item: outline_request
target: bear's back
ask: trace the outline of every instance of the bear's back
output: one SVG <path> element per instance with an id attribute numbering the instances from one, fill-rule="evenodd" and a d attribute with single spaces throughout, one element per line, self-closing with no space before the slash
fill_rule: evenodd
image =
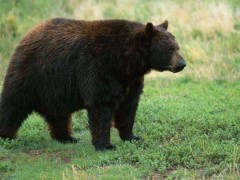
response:
<path id="1" fill-rule="evenodd" d="M 31 55 L 34 56 L 34 59 L 49 60 L 53 59 L 56 57 L 62 57 L 76 55 L 76 51 L 90 49 L 98 49 L 102 46 L 118 46 L 126 41 L 130 38 L 133 31 L 139 27 L 144 26 L 141 24 L 136 22 L 123 20 L 111 20 L 89 21 L 74 20 L 61 18 L 54 18 L 41 23 L 29 31 L 23 38 L 20 42 L 15 52 L 21 51 L 21 55 L 23 53 L 27 56 Z"/>

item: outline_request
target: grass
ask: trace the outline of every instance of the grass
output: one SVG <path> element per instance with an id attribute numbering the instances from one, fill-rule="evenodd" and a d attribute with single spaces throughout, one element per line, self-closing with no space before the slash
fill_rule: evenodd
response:
<path id="1" fill-rule="evenodd" d="M 168 19 L 170 23 L 169 27 L 171 32 L 176 36 L 181 48 L 182 54 L 187 61 L 188 67 L 181 74 L 163 73 L 154 72 L 147 76 L 144 91 L 136 117 L 135 132 L 144 139 L 138 142 L 122 142 L 119 138 L 115 129 L 112 130 L 112 142 L 117 145 L 116 151 L 96 152 L 91 144 L 87 121 L 87 116 L 85 111 L 78 112 L 73 115 L 73 124 L 74 136 L 80 141 L 76 144 L 63 145 L 50 139 L 46 125 L 40 116 L 33 114 L 26 120 L 19 132 L 19 138 L 12 141 L 6 141 L 0 140 L 0 179 L 99 179 L 235 179 L 239 179 L 240 161 L 240 92 L 240 45 L 238 41 L 240 34 L 240 10 L 237 0 L 216 0 L 190 1 L 186 0 L 160 1 L 152 0 L 148 1 L 138 0 L 114 1 L 84 0 L 55 1 L 45 0 L 32 1 L 22 0 L 8 1 L 0 0 L 0 87 L 1 87 L 9 59 L 18 42 L 28 29 L 43 19 L 60 16 L 82 19 L 95 19 L 118 18 L 132 19 L 143 22 L 151 21 L 156 24 Z"/>
<path id="2" fill-rule="evenodd" d="M 1 155 L 0 171 L 5 178 L 30 179 L 34 177 L 36 179 L 59 179 L 63 178 L 68 179 L 97 178 L 110 179 L 114 176 L 116 179 L 151 178 L 155 176 L 173 178 L 200 178 L 217 176 L 222 178 L 230 174 L 232 176 L 239 176 L 240 140 L 240 128 L 239 113 L 240 104 L 238 100 L 240 97 L 239 92 L 240 84 L 236 82 L 196 82 L 190 79 L 184 78 L 170 81 L 162 78 L 155 80 L 149 80 L 146 84 L 145 92 L 142 98 L 137 116 L 135 128 L 135 132 L 143 137 L 144 141 L 129 143 L 124 143 L 118 138 L 116 130 L 112 131 L 113 141 L 117 146 L 117 151 L 101 152 L 96 152 L 90 142 L 90 134 L 87 127 L 87 117 L 85 112 L 81 112 L 74 114 L 74 136 L 79 139 L 79 143 L 71 145 L 63 145 L 54 141 L 49 138 L 46 126 L 40 117 L 35 114 L 29 117 L 19 132 L 19 139 L 12 141 L 0 141 Z"/>

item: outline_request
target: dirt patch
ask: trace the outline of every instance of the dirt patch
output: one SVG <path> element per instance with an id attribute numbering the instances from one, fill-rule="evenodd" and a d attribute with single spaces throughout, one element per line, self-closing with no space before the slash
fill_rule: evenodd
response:
<path id="1" fill-rule="evenodd" d="M 44 153 L 42 152 L 44 151 L 38 150 L 30 150 L 25 153 L 33 157 L 38 156 Z"/>
<path id="2" fill-rule="evenodd" d="M 0 161 L 5 161 L 10 159 L 7 157 L 0 157 Z"/>
<path id="3" fill-rule="evenodd" d="M 71 158 L 69 157 L 57 157 L 57 161 L 60 161 L 66 163 L 70 163 L 71 162 Z"/>

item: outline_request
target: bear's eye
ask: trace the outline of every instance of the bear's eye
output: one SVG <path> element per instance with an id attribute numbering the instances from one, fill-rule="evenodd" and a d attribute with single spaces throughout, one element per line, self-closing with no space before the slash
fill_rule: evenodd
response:
<path id="1" fill-rule="evenodd" d="M 169 53 L 173 53 L 175 51 L 175 47 L 171 47 L 168 51 Z"/>

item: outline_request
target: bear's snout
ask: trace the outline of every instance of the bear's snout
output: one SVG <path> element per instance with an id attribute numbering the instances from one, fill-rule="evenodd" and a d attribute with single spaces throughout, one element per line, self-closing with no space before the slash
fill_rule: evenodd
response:
<path id="1" fill-rule="evenodd" d="M 185 66 L 186 68 L 186 63 L 184 59 L 180 59 L 182 60 L 179 60 L 179 62 L 172 72 L 178 72 L 183 70 L 184 68 Z"/>
<path id="2" fill-rule="evenodd" d="M 183 70 L 186 65 L 186 63 L 183 59 L 181 60 L 180 61 L 178 67 L 178 68 L 182 70 L 182 68 Z"/>

